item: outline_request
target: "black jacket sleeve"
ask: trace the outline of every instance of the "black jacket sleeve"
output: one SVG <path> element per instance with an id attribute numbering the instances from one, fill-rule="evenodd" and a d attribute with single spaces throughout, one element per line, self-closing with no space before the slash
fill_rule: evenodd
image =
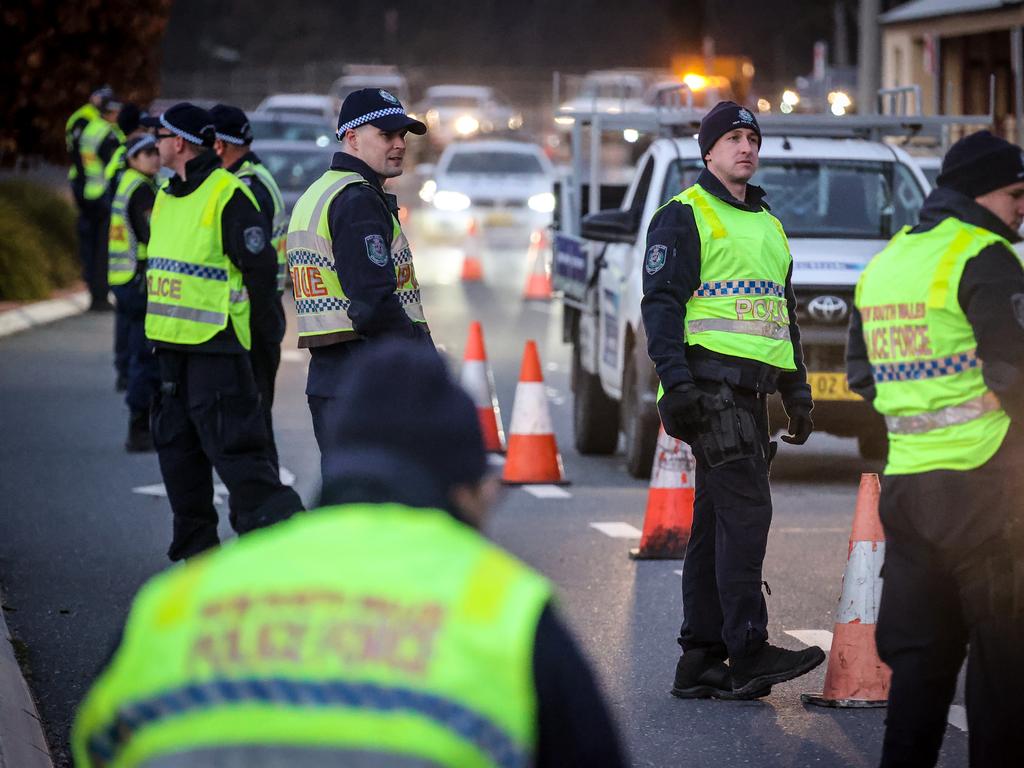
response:
<path id="1" fill-rule="evenodd" d="M 136 238 L 140 243 L 148 244 L 150 233 L 150 216 L 155 200 L 155 194 L 149 186 L 143 184 L 136 188 L 128 204 L 128 218 Z"/>
<path id="2" fill-rule="evenodd" d="M 691 207 L 672 201 L 656 213 L 648 229 L 643 266 L 643 298 L 641 304 L 642 317 L 648 341 L 648 353 L 655 365 L 657 374 L 665 390 L 693 381 L 686 357 L 685 330 L 685 313 L 686 303 L 700 284 L 700 239 Z M 664 262 L 659 252 L 664 249 Z"/>
<path id="3" fill-rule="evenodd" d="M 264 220 L 268 235 L 272 237 L 273 229 L 274 204 L 272 195 L 263 183 L 257 177 L 251 176 L 240 179 L 249 186 L 250 190 L 256 199 L 260 213 Z"/>
<path id="4" fill-rule="evenodd" d="M 786 278 L 785 291 L 788 313 L 790 320 L 790 334 L 794 352 L 795 371 L 785 371 L 780 374 L 778 383 L 779 391 L 788 413 L 790 407 L 799 403 L 811 408 L 812 402 L 811 388 L 807 381 L 807 373 L 802 350 L 799 327 L 797 321 L 797 303 L 792 283 L 792 273 L 793 269 L 791 264 Z"/>
<path id="5" fill-rule="evenodd" d="M 998 395 L 1005 410 L 1015 422 L 1024 421 L 1024 270 L 1015 254 L 1000 243 L 986 248 L 968 262 L 961 279 L 958 294 L 959 303 L 972 327 L 977 343 L 977 353 L 983 364 L 983 374 L 986 385 Z"/>
<path id="6" fill-rule="evenodd" d="M 253 344 L 279 344 L 283 338 L 285 330 L 285 319 L 282 305 L 277 290 L 277 258 L 260 213 L 246 195 L 241 190 L 237 190 L 224 208 L 222 216 L 222 236 L 226 254 L 242 273 L 243 281 L 249 295 L 251 314 L 250 324 L 253 336 Z"/>
<path id="7" fill-rule="evenodd" d="M 97 153 L 99 158 L 105 166 L 108 163 L 121 143 L 112 130 L 107 135 L 101 144 Z"/>
<path id="8" fill-rule="evenodd" d="M 328 214 L 336 268 L 342 289 L 351 303 L 348 313 L 357 334 L 369 338 L 392 335 L 418 339 L 423 335 L 403 309 L 395 292 L 397 285 L 394 263 L 391 254 L 393 227 L 391 214 L 382 196 L 366 184 L 346 189 L 332 201 Z"/>
<path id="9" fill-rule="evenodd" d="M 537 768 L 613 768 L 626 765 L 616 728 L 589 667 L 568 631 L 561 622 L 550 604 L 544 610 L 539 620 L 534 648 L 534 675 L 538 704 L 538 735 Z"/>
<path id="10" fill-rule="evenodd" d="M 851 311 L 846 352 L 846 360 L 847 378 L 850 389 L 869 402 L 873 401 L 876 395 L 875 383 L 863 333 L 862 315 L 855 306 Z"/>

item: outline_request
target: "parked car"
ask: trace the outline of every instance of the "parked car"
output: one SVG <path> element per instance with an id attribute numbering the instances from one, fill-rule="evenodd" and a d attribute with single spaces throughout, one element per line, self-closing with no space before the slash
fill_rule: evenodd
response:
<path id="1" fill-rule="evenodd" d="M 935 186 L 936 180 L 940 172 L 943 156 L 939 155 L 921 155 L 912 157 L 918 167 L 926 177 L 931 185 Z"/>
<path id="2" fill-rule="evenodd" d="M 522 125 L 522 116 L 501 99 L 492 88 L 485 86 L 447 84 L 429 87 L 415 112 L 428 126 L 428 137 L 435 146 L 445 146 L 453 140 L 468 138 L 492 132 L 519 129 Z"/>
<path id="3" fill-rule="evenodd" d="M 248 116 L 255 140 L 275 140 L 309 142 L 315 142 L 321 146 L 327 147 L 335 140 L 335 131 L 325 124 L 321 117 L 279 112 L 254 111 Z"/>
<path id="4" fill-rule="evenodd" d="M 290 213 L 293 205 L 306 189 L 330 167 L 335 148 L 321 145 L 314 141 L 303 141 L 257 140 L 253 142 L 252 148 L 277 182 L 281 190 L 286 210 Z"/>
<path id="5" fill-rule="evenodd" d="M 262 100 L 256 108 L 256 112 L 269 113 L 281 113 L 307 115 L 321 118 L 329 125 L 336 125 L 340 109 L 341 103 L 334 95 L 329 95 L 302 93 L 282 93 L 272 95 Z"/>
<path id="6" fill-rule="evenodd" d="M 394 67 L 365 65 L 346 67 L 346 74 L 335 80 L 330 89 L 330 93 L 342 102 L 351 92 L 365 88 L 377 88 L 386 90 L 401 101 L 403 105 L 408 105 L 409 97 L 408 83 L 405 77 Z"/>

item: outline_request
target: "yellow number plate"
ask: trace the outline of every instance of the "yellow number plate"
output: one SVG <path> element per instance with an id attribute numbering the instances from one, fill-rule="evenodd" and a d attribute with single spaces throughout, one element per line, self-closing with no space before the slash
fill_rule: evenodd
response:
<path id="1" fill-rule="evenodd" d="M 841 373 L 808 373 L 808 382 L 811 386 L 813 399 L 825 401 L 862 401 L 861 397 L 849 389 L 845 374 Z"/>
<path id="2" fill-rule="evenodd" d="M 486 215 L 485 220 L 485 224 L 492 226 L 509 226 L 515 223 L 515 218 L 511 213 L 505 212 L 494 212 Z"/>

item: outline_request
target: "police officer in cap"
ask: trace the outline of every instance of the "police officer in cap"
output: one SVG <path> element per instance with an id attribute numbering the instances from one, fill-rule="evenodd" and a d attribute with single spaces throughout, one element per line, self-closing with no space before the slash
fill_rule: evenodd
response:
<path id="1" fill-rule="evenodd" d="M 276 181 L 251 148 L 253 134 L 246 113 L 237 107 L 217 104 L 210 111 L 216 131 L 215 149 L 224 167 L 247 185 L 255 198 L 266 225 L 267 235 L 277 255 L 277 285 L 279 298 L 274 309 L 281 317 L 281 337 L 261 339 L 261 343 L 254 343 L 250 355 L 270 440 L 272 464 L 278 467 L 278 455 L 273 435 L 272 412 L 276 377 L 280 362 L 280 346 L 284 332 L 284 314 L 280 299 L 285 285 L 286 260 L 284 246 L 288 220 L 282 196 Z"/>
<path id="2" fill-rule="evenodd" d="M 276 256 L 268 240 L 263 219 L 248 187 L 222 167 L 213 147 L 215 131 L 209 112 L 186 102 L 175 105 L 156 118 L 144 118 L 142 123 L 156 128 L 161 163 L 175 174 L 158 193 L 153 210 L 148 251 L 146 335 L 156 345 L 162 384 L 153 412 L 153 436 L 174 517 L 173 539 L 167 555 L 173 560 L 190 557 L 218 544 L 218 516 L 214 504 L 212 467 L 228 487 L 231 525 L 240 534 L 278 521 L 303 508 L 297 493 L 282 484 L 270 459 L 269 438 L 248 352 L 256 344 L 282 337 L 276 282 Z"/>
<path id="3" fill-rule="evenodd" d="M 925 199 L 917 226 L 903 230 L 869 264 L 858 282 L 847 350 L 849 384 L 885 416 L 890 444 L 879 509 L 886 536 L 884 581 L 876 632 L 879 655 L 893 670 L 881 766 L 934 766 L 966 652 L 970 765 L 997 768 L 1020 765 L 1019 695 L 1024 688 L 1024 480 L 1021 470 L 1024 440 L 1024 270 L 1014 249 L 1024 214 L 1024 155 L 1021 148 L 982 130 L 956 142 L 945 156 L 935 190 Z"/>
<path id="4" fill-rule="evenodd" d="M 397 199 L 384 191 L 384 181 L 402 174 L 407 133 L 424 134 L 427 126 L 407 115 L 398 99 L 386 90 L 371 88 L 354 91 L 345 99 L 340 113 L 337 134 L 343 150 L 335 154 L 331 167 L 302 195 L 293 208 L 287 240 L 288 265 L 291 271 L 298 319 L 299 348 L 308 348 L 311 354 L 306 391 L 317 441 L 323 455 L 325 444 L 325 428 L 338 404 L 338 387 L 359 347 L 383 337 L 406 337 L 432 346 L 422 307 L 409 244 L 399 224 Z"/>
<path id="5" fill-rule="evenodd" d="M 796 321 L 796 304 L 791 282 L 792 262 L 782 224 L 770 213 L 762 189 L 748 183 L 757 170 L 761 130 L 752 112 L 732 102 L 719 102 L 702 120 L 697 142 L 706 167 L 694 183 L 658 210 L 649 226 L 644 263 L 642 313 L 651 356 L 661 383 L 658 405 L 665 431 L 691 445 L 696 461 L 696 492 L 692 533 L 687 548 L 682 577 L 683 621 L 678 641 L 683 650 L 676 672 L 672 694 L 683 698 L 706 697 L 748 699 L 766 695 L 772 685 L 806 673 L 825 660 L 818 647 L 794 652 L 767 643 L 767 610 L 762 591 L 762 567 L 772 513 L 768 471 L 777 446 L 768 440 L 767 395 L 780 390 L 790 421 L 785 441 L 802 445 L 812 432 L 811 400 Z"/>

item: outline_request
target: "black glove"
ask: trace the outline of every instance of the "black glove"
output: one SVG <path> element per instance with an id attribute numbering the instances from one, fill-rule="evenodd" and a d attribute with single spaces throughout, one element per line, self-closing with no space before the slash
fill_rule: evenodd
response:
<path id="1" fill-rule="evenodd" d="M 704 394 L 695 384 L 689 383 L 679 385 L 664 393 L 657 405 L 666 434 L 689 443 L 693 440 L 702 423 L 706 420 L 706 414 L 703 406 Z"/>
<path id="2" fill-rule="evenodd" d="M 788 434 L 781 436 L 782 441 L 790 444 L 799 445 L 804 445 L 814 429 L 814 425 L 810 415 L 812 407 L 810 403 L 801 402 L 785 407 L 789 418 Z"/>

